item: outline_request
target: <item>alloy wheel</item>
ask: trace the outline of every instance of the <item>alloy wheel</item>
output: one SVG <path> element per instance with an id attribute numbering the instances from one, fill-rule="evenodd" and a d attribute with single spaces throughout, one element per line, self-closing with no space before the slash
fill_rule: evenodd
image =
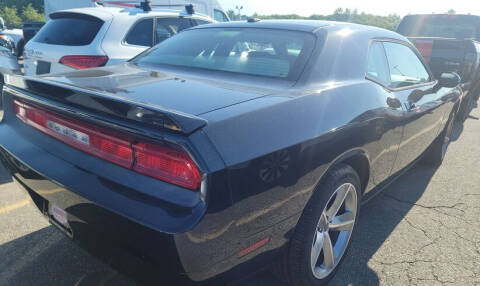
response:
<path id="1" fill-rule="evenodd" d="M 346 183 L 337 188 L 329 200 L 319 219 L 314 235 L 311 252 L 311 268 L 314 276 L 318 279 L 322 279 L 328 276 L 336 267 L 347 249 L 354 227 L 357 214 L 357 194 L 354 184 Z"/>

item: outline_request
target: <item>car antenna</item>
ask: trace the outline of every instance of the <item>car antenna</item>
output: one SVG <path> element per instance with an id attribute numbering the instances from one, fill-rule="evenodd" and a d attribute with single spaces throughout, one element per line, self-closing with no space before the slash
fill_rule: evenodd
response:
<path id="1" fill-rule="evenodd" d="M 151 0 L 145 0 L 138 5 L 136 5 L 136 8 L 141 8 L 143 11 L 148 12 L 152 11 Z"/>

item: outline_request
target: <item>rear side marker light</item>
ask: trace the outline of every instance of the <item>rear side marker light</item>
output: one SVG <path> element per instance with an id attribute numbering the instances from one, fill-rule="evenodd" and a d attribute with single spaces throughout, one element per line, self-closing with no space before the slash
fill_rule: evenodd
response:
<path id="1" fill-rule="evenodd" d="M 251 253 L 267 244 L 270 240 L 270 237 L 266 237 L 263 239 L 258 241 L 246 248 L 242 250 L 237 253 L 237 257 L 240 258 L 245 256 Z"/>
<path id="2" fill-rule="evenodd" d="M 172 143 L 150 143 L 138 142 L 134 137 L 121 134 L 102 128 L 52 113 L 43 109 L 32 106 L 16 100 L 13 103 L 13 109 L 17 117 L 25 123 L 62 142 L 79 150 L 115 164 L 142 174 L 192 190 L 198 190 L 201 183 L 201 175 L 195 163 L 187 152 L 181 147 Z"/>
<path id="3" fill-rule="evenodd" d="M 107 56 L 65 56 L 61 58 L 59 62 L 64 65 L 77 69 L 85 69 L 105 66 L 109 59 Z"/>

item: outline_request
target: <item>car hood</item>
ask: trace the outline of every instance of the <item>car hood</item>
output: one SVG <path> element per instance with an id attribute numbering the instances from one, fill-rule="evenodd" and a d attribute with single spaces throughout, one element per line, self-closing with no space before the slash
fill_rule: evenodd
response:
<path id="1" fill-rule="evenodd" d="M 200 115 L 215 110 L 272 94 L 280 91 L 265 87 L 248 85 L 232 81 L 214 79 L 203 76 L 182 76 L 161 70 L 154 70 L 137 66 L 133 64 L 127 63 L 122 65 L 93 69 L 83 70 L 47 76 L 42 78 L 49 81 L 82 88 L 90 91 L 116 97 L 122 97 L 128 100 L 194 115 Z"/>

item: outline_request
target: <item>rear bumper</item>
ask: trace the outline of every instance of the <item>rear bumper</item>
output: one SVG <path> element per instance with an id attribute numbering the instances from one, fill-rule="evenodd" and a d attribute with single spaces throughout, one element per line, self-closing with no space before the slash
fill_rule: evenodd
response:
<path id="1" fill-rule="evenodd" d="M 92 254 L 114 267 L 142 283 L 149 285 L 162 280 L 176 284 L 187 279 L 183 274 L 184 272 L 179 259 L 174 240 L 174 236 L 156 231 L 129 220 L 105 209 L 63 188 L 41 179 L 42 176 L 18 162 L 13 161 L 9 155 L 0 149 L 0 163 L 4 165 L 11 174 L 13 179 L 21 189 L 27 192 L 40 212 L 55 226 Z M 49 204 L 61 202 L 69 201 L 70 206 L 65 209 L 68 215 L 68 229 L 57 222 L 49 213 Z M 37 192 L 25 184 L 36 186 Z"/>
<path id="2" fill-rule="evenodd" d="M 168 280 L 177 285 L 194 281 L 215 281 L 215 283 L 222 281 L 238 280 L 267 266 L 281 253 L 277 250 L 282 247 L 282 242 L 273 240 L 270 246 L 258 255 L 250 255 L 240 258 L 236 255 L 228 256 L 232 249 L 238 249 L 238 242 L 195 237 L 192 232 L 173 234 L 158 231 L 142 225 L 109 210 L 48 179 L 15 158 L 7 151 L 0 147 L 0 161 L 11 174 L 13 180 L 24 190 L 28 193 L 39 210 L 54 225 L 83 246 L 94 255 L 102 258 L 104 249 L 99 245 L 107 245 L 115 247 L 124 252 L 122 258 L 124 260 L 127 254 L 144 264 L 140 267 L 138 261 L 134 266 L 143 269 L 124 269 L 132 265 L 125 265 L 126 261 L 113 261 L 113 265 L 122 265 L 120 269 L 128 272 L 147 284 Z M 291 218 L 252 237 L 243 239 L 250 244 L 264 237 L 283 237 L 285 233 L 285 226 L 296 222 L 296 218 Z M 68 220 L 68 227 L 61 226 L 49 212 L 49 204 L 58 205 L 67 212 Z M 113 257 L 109 256 L 110 263 Z"/>

